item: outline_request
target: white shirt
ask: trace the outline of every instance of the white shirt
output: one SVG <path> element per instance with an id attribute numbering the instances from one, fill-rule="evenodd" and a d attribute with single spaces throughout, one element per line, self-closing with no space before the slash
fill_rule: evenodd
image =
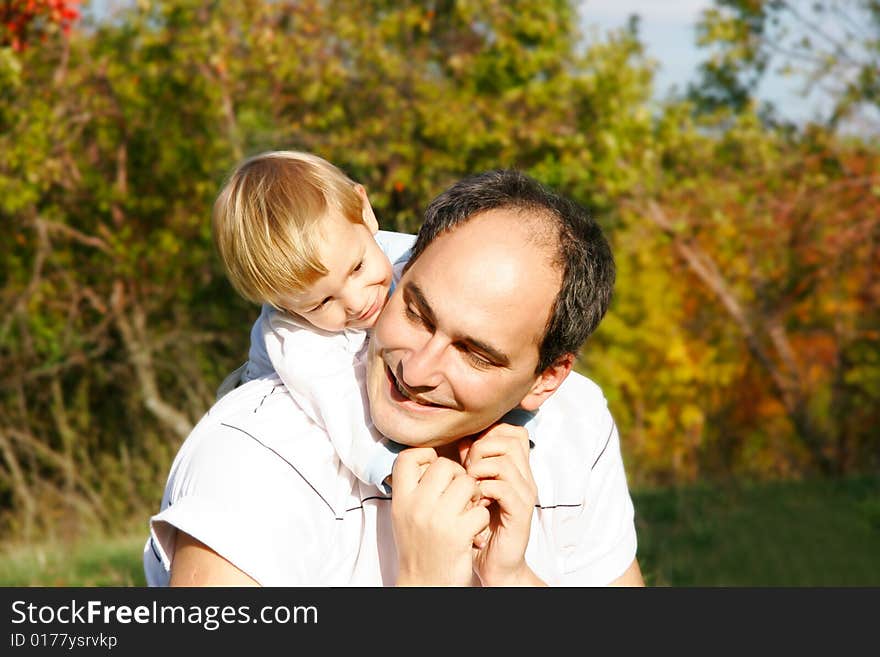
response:
<path id="1" fill-rule="evenodd" d="M 327 434 L 299 408 L 278 377 L 253 380 L 226 394 L 201 420 L 182 446 L 172 466 L 159 513 L 151 518 L 151 534 L 143 551 L 148 586 L 167 586 L 177 528 L 200 540 L 263 586 L 382 586 L 396 583 L 397 560 L 390 515 L 390 497 L 362 482 L 343 466 Z M 637 555 L 633 508 L 627 486 L 617 431 L 599 387 L 573 372 L 541 408 L 530 431 L 534 447 L 529 460 L 539 493 L 525 559 L 534 572 L 550 585 L 603 586 L 621 575 Z"/>

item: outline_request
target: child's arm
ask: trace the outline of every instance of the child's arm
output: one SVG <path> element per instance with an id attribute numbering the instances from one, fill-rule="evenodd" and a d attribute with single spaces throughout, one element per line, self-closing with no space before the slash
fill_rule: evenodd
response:
<path id="1" fill-rule="evenodd" d="M 269 360 L 290 394 L 312 421 L 325 429 L 341 460 L 358 478 L 388 493 L 384 480 L 389 475 L 397 452 L 396 446 L 375 430 L 371 420 L 365 389 L 365 366 L 361 358 L 366 331 L 348 331 L 340 333 L 322 332 L 274 309 L 262 314 L 261 337 Z"/>

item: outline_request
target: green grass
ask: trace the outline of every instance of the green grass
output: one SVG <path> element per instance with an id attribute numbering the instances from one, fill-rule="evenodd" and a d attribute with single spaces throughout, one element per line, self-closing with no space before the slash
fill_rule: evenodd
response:
<path id="1" fill-rule="evenodd" d="M 29 546 L 11 545 L 0 550 L 0 586 L 86 587 L 103 586 L 115 587 L 144 586 L 145 582 L 141 558 L 146 534 L 99 540 L 95 539 L 80 541 L 67 546 L 55 542 Z"/>
<path id="2" fill-rule="evenodd" d="M 635 492 L 633 496 L 636 510 L 640 562 L 647 584 L 658 586 L 880 586 L 880 476 L 837 480 L 708 486 Z"/>
<path id="3" fill-rule="evenodd" d="M 658 586 L 880 586 L 880 476 L 837 480 L 751 484 L 709 485 L 633 492 L 639 541 L 639 560 L 648 585 Z M 82 541 L 68 546 L 55 543 L 23 546 L 6 545 L 0 552 L 0 586 L 144 586 L 141 558 L 145 535 L 134 533 L 120 538 Z"/>

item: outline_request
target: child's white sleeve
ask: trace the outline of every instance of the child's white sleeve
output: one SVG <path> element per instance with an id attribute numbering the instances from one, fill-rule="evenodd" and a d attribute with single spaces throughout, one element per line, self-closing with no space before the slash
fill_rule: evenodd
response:
<path id="1" fill-rule="evenodd" d="M 261 340 L 269 361 L 293 398 L 312 421 L 325 429 L 341 460 L 357 477 L 387 493 L 391 489 L 383 482 L 391 471 L 399 447 L 377 432 L 372 423 L 365 388 L 365 364 L 362 358 L 365 354 L 366 331 L 322 332 L 274 309 L 268 309 L 261 314 Z"/>

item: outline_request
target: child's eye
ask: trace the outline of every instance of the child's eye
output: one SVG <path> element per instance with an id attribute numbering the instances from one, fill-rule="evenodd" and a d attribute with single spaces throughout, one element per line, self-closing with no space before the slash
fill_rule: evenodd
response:
<path id="1" fill-rule="evenodd" d="M 331 299 L 331 297 L 327 297 L 315 306 L 311 308 L 308 312 L 314 312 L 319 310 L 323 308 Z"/>

